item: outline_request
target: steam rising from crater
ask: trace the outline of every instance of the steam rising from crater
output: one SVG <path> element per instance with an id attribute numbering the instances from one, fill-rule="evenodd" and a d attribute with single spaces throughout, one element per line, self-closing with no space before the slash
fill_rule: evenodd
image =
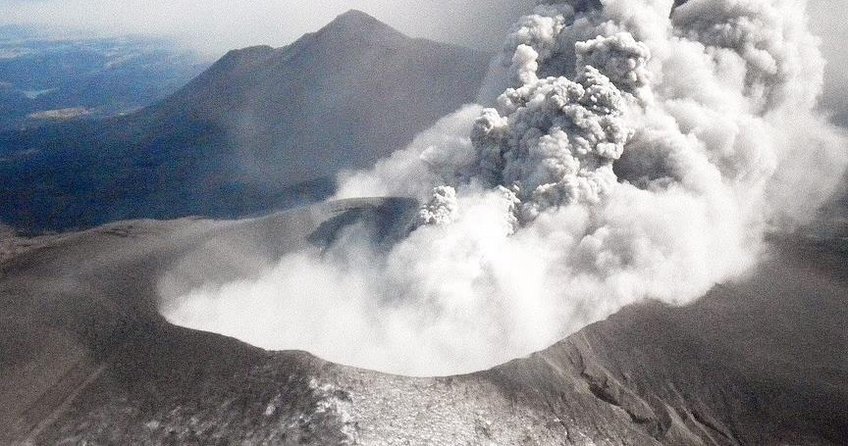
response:
<path id="1" fill-rule="evenodd" d="M 376 244 L 362 227 L 353 225 L 326 250 L 306 249 L 287 255 L 259 278 L 195 290 L 163 310 L 172 322 L 234 336 L 263 347 L 306 349 L 334 361 L 392 372 L 419 375 L 460 373 L 485 368 L 544 347 L 630 303 L 649 298 L 682 305 L 702 295 L 715 284 L 744 273 L 761 255 L 763 234 L 806 222 L 835 186 L 846 164 L 844 137 L 813 111 L 822 85 L 823 60 L 807 27 L 803 0 L 691 0 L 675 8 L 672 0 L 573 1 L 542 4 L 515 25 L 487 89 L 500 78 L 508 82 L 492 105 L 470 105 L 447 117 L 372 170 L 344 175 L 338 197 L 411 196 L 423 203 L 414 231 L 390 247 Z"/>

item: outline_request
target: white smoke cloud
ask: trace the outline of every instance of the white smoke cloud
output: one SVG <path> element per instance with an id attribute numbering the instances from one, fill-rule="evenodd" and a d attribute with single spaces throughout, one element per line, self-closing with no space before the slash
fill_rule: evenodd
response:
<path id="1" fill-rule="evenodd" d="M 542 5 L 514 26 L 489 86 L 506 81 L 492 107 L 469 106 L 440 121 L 411 144 L 368 171 L 345 175 L 338 197 L 395 195 L 416 197 L 423 203 L 417 228 L 391 248 L 374 247 L 363 228 L 355 226 L 323 253 L 308 249 L 286 256 L 263 277 L 194 290 L 164 312 L 170 320 L 184 325 L 229 334 L 266 348 L 304 348 L 337 362 L 416 375 L 460 373 L 484 368 L 544 347 L 630 303 L 649 297 L 680 305 L 693 301 L 717 283 L 742 275 L 760 256 L 765 232 L 804 223 L 835 186 L 846 164 L 845 138 L 813 110 L 821 90 L 823 63 L 814 37 L 808 32 L 803 0 L 691 0 L 673 10 L 673 0 L 608 0 L 598 9 L 593 1 L 571 1 Z"/>

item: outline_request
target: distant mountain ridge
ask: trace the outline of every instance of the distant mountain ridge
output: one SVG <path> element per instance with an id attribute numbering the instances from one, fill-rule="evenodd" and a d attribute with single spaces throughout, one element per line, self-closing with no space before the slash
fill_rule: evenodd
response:
<path id="1" fill-rule="evenodd" d="M 172 96 L 132 115 L 99 121 L 68 123 L 23 131 L 0 133 L 0 221 L 32 231 L 87 227 L 127 218 L 171 218 L 189 215 L 233 218 L 315 201 L 333 193 L 333 178 L 340 169 L 362 168 L 409 143 L 415 134 L 463 104 L 474 100 L 491 58 L 488 53 L 408 37 L 364 13 L 351 10 L 325 27 L 283 48 L 260 46 L 231 51 Z"/>

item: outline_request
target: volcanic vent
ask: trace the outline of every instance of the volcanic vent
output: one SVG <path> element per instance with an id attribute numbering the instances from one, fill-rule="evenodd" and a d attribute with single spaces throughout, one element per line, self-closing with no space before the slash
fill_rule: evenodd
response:
<path id="1" fill-rule="evenodd" d="M 223 333 L 269 349 L 306 349 L 333 361 L 391 372 L 418 375 L 461 373 L 484 368 L 538 350 L 632 302 L 650 298 L 677 304 L 692 302 L 717 284 L 743 273 L 758 260 L 763 233 L 804 222 L 835 187 L 845 166 L 842 136 L 813 109 L 821 89 L 823 61 L 798 3 L 774 1 L 694 0 L 675 6 L 673 1 L 613 0 L 603 3 L 576 1 L 541 5 L 515 25 L 498 60 L 507 81 L 494 104 L 469 105 L 443 118 L 406 148 L 377 163 L 373 169 L 342 176 L 336 198 L 385 196 L 412 197 L 420 206 L 398 198 L 335 203 L 253 222 L 275 248 L 261 248 L 262 256 L 238 244 L 209 247 L 228 260 L 215 275 L 214 255 L 193 252 L 161 280 L 162 312 L 176 324 Z"/>

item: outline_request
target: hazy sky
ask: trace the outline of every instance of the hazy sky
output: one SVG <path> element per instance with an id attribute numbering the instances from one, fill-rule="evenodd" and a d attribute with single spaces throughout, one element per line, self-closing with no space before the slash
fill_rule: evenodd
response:
<path id="1" fill-rule="evenodd" d="M 0 0 L 0 24 L 46 23 L 55 26 L 97 31 L 102 34 L 151 34 L 175 37 L 202 51 L 218 54 L 230 49 L 259 44 L 279 46 L 289 43 L 305 33 L 316 30 L 343 12 L 355 8 L 366 12 L 410 35 L 426 37 L 478 47 L 497 47 L 513 19 L 532 7 L 533 0 L 245 0 L 127 0 L 118 2 L 111 0 Z"/>
<path id="2" fill-rule="evenodd" d="M 119 2 L 111 0 L 0 0 L 0 24 L 47 24 L 58 29 L 78 29 L 107 35 L 144 34 L 175 38 L 193 48 L 212 56 L 218 56 L 230 49 L 260 44 L 279 46 L 289 43 L 305 33 L 317 30 L 338 15 L 352 8 L 360 9 L 410 35 L 457 43 L 467 46 L 492 49 L 499 47 L 508 26 L 518 16 L 532 7 L 534 0 L 245 0 L 127 0 Z M 823 50 L 829 62 L 825 100 L 832 107 L 848 110 L 848 97 L 845 93 L 848 82 L 848 50 L 844 44 L 848 39 L 848 31 L 844 19 L 844 0 L 809 0 L 813 31 L 823 38 Z"/>
<path id="3" fill-rule="evenodd" d="M 506 30 L 515 17 L 532 7 L 534 0 L 244 0 L 127 0 L 118 2 L 111 0 L 0 0 L 0 24 L 48 24 L 55 27 L 92 31 L 101 34 L 145 34 L 174 37 L 197 49 L 218 54 L 230 49 L 259 44 L 278 46 L 289 43 L 306 32 L 315 31 L 341 13 L 354 8 L 364 11 L 410 35 L 458 43 L 468 46 L 494 48 L 498 47 Z M 843 65 L 848 59 L 848 54 L 843 44 L 848 36 L 848 29 L 844 22 L 844 0 L 810 0 L 814 31 L 825 39 L 824 46 L 829 58 Z"/>

